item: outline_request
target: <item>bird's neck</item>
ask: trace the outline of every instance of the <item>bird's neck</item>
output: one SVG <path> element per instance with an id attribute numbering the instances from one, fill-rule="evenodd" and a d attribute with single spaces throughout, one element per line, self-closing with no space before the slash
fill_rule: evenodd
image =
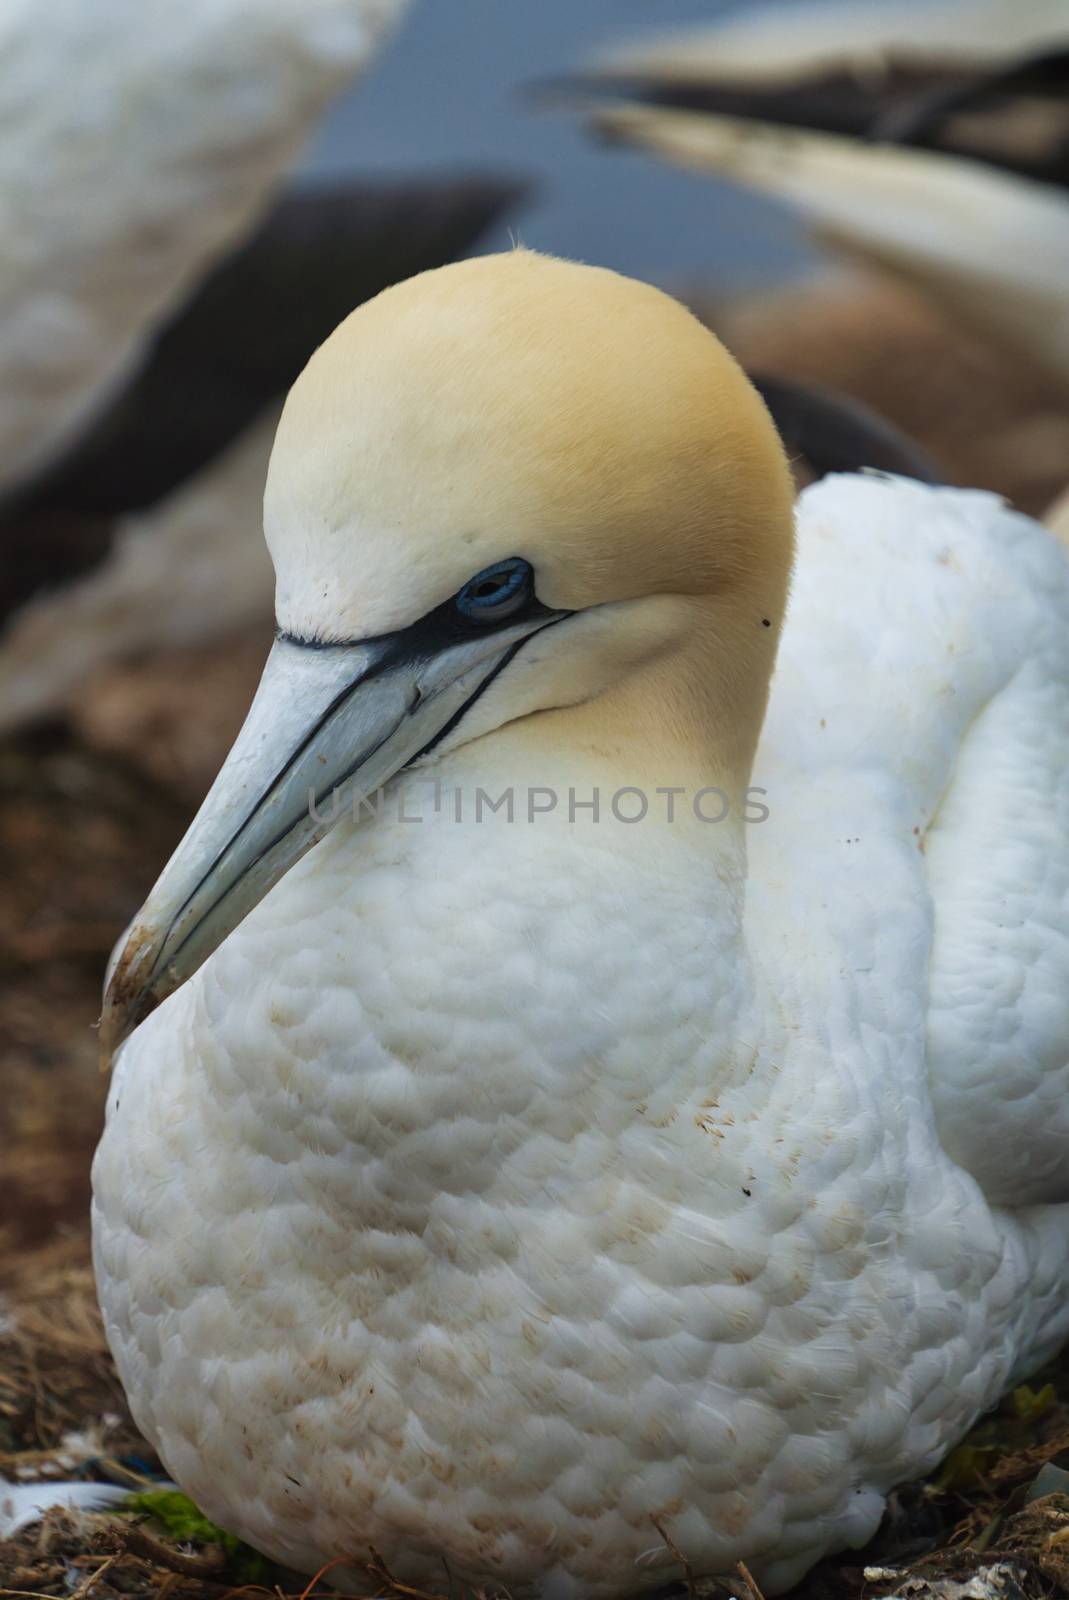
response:
<path id="1" fill-rule="evenodd" d="M 628 1125 L 656 1100 L 668 1116 L 734 1074 L 737 1039 L 751 1039 L 752 977 L 743 930 L 747 835 L 758 818 L 747 796 L 752 749 L 763 711 L 774 642 L 762 628 L 752 649 L 724 652 L 722 633 L 703 627 L 682 648 L 664 653 L 588 702 L 521 717 L 394 780 L 377 822 L 328 836 L 307 869 L 338 888 L 339 900 L 360 909 L 361 943 L 370 964 L 363 1024 L 391 1056 L 418 1059 L 418 1095 L 444 1093 L 457 1108 L 476 1103 L 489 1118 L 514 1118 L 518 1080 L 564 1095 L 582 1085 L 583 1115 L 601 1127 Z M 381 1008 L 376 996 L 385 982 L 391 998 Z"/>
<path id="2" fill-rule="evenodd" d="M 671 646 L 657 649 L 590 697 L 508 723 L 457 754 L 461 764 L 492 766 L 502 773 L 540 771 L 565 789 L 580 777 L 610 794 L 621 785 L 635 785 L 651 796 L 659 790 L 677 789 L 690 798 L 675 809 L 674 825 L 714 869 L 720 858 L 745 863 L 745 802 L 773 670 L 786 586 L 785 577 L 772 595 L 712 597 L 673 602 L 688 615 L 689 625 Z M 689 799 L 712 787 L 721 790 L 732 802 L 722 827 L 711 829 Z"/>
<path id="3" fill-rule="evenodd" d="M 629 749 L 610 736 L 604 745 L 551 762 L 548 749 L 516 738 L 477 740 L 411 777 L 402 811 L 388 791 L 385 815 L 345 855 L 323 865 L 333 883 L 355 868 L 362 940 L 375 954 L 376 989 L 385 981 L 393 998 L 381 1011 L 372 999 L 362 1022 L 391 1056 L 419 1057 L 413 1095 L 445 1095 L 455 1108 L 476 1107 L 493 1123 L 516 1124 L 518 1084 L 574 1105 L 577 1121 L 620 1132 L 649 1113 L 669 1116 L 735 1071 L 731 1052 L 749 1008 L 751 978 L 742 929 L 746 824 L 738 798 L 681 765 L 666 773 L 630 764 Z M 406 1014 L 405 996 L 418 997 L 414 1020 Z"/>
<path id="4" fill-rule="evenodd" d="M 751 977 L 743 930 L 748 831 L 764 814 L 748 789 L 753 746 L 763 711 L 773 643 L 765 636 L 748 672 L 705 646 L 674 652 L 587 703 L 524 717 L 451 752 L 422 773 L 424 793 L 413 809 L 431 821 L 425 807 L 434 803 L 437 829 L 410 827 L 421 873 L 436 873 L 442 895 L 445 875 L 457 875 L 457 938 L 470 936 L 469 919 L 502 919 L 493 954 L 506 971 L 518 952 L 509 946 L 507 929 L 520 926 L 526 950 L 540 954 L 527 1008 L 513 990 L 516 1024 L 538 1034 L 547 1002 L 541 983 L 579 984 L 568 1012 L 586 992 L 600 1020 L 621 1043 L 640 1034 L 648 1043 L 643 1069 L 682 1099 L 694 1081 L 706 1084 L 748 1001 Z M 694 1040 L 670 1063 L 651 1041 L 675 1037 L 685 1014 L 701 1017 L 702 1049 Z"/>

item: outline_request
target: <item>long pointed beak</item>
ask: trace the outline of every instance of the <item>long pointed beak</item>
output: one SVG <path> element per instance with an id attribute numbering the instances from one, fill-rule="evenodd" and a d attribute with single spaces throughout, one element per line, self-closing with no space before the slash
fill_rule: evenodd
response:
<path id="1" fill-rule="evenodd" d="M 358 796 L 369 796 L 440 740 L 529 638 L 565 614 L 540 608 L 512 626 L 460 639 L 429 638 L 425 626 L 361 643 L 323 646 L 280 638 L 273 646 L 246 722 L 194 821 L 128 931 L 106 982 L 99 1041 L 104 1065 L 143 1018 L 190 977 L 297 860 L 319 842 Z"/>

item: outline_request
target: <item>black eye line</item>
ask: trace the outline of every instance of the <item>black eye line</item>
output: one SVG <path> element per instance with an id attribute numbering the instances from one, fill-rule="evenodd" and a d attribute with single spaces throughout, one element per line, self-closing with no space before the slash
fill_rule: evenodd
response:
<path id="1" fill-rule="evenodd" d="M 569 618 L 573 613 L 568 612 L 554 613 L 543 607 L 545 617 L 540 626 L 528 634 L 516 640 L 493 669 L 473 693 L 423 748 L 416 753 L 406 764 L 406 770 L 431 751 L 449 735 L 467 712 L 511 662 L 523 647 L 547 629 Z"/>
<path id="2" fill-rule="evenodd" d="M 497 618 L 489 608 L 481 621 L 469 617 L 457 607 L 460 596 L 480 575 L 476 574 L 462 588 L 415 622 L 403 628 L 385 634 L 360 638 L 335 639 L 294 634 L 277 627 L 275 637 L 280 642 L 311 650 L 347 649 L 360 645 L 382 650 L 369 674 L 374 675 L 404 659 L 428 658 L 449 645 L 463 639 L 489 635 L 496 631 L 514 625 L 523 617 L 534 618 L 553 614 L 538 599 L 534 589 L 535 577 L 531 564 L 524 562 L 526 570 L 524 576 L 528 591 L 525 605 Z"/>

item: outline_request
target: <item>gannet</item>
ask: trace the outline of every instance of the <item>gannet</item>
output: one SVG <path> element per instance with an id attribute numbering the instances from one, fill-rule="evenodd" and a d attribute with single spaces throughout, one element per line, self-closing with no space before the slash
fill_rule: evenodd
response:
<path id="1" fill-rule="evenodd" d="M 834 475 L 804 492 L 797 507 L 783 451 L 759 398 L 714 336 L 664 293 L 605 271 L 519 251 L 456 264 L 400 284 L 354 312 L 316 353 L 286 400 L 266 481 L 265 530 L 277 573 L 277 637 L 246 724 L 196 820 L 115 953 L 101 1039 L 116 1065 L 94 1175 L 94 1256 L 107 1333 L 137 1424 L 206 1515 L 291 1567 L 358 1584 L 371 1545 L 402 1582 L 499 1582 L 513 1595 L 605 1597 L 651 1590 L 680 1572 L 728 1573 L 743 1559 L 767 1593 L 785 1590 L 823 1553 L 868 1539 L 895 1484 L 929 1470 L 1009 1384 L 1051 1355 L 1069 1331 L 1069 629 L 1069 555 L 1052 534 L 992 496 L 879 475 Z"/>
<path id="2" fill-rule="evenodd" d="M 823 245 L 891 272 L 924 291 L 943 311 L 1026 358 L 1069 387 L 1069 208 L 1065 85 L 1069 19 L 1063 0 L 904 0 L 863 8 L 848 0 L 815 0 L 805 6 L 749 5 L 699 28 L 642 40 L 612 53 L 591 72 L 569 81 L 588 101 L 592 123 L 600 132 L 680 165 L 753 187 L 797 209 Z"/>

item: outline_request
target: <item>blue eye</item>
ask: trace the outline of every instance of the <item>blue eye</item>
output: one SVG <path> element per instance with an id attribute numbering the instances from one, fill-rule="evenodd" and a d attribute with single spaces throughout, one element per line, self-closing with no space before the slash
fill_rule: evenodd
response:
<path id="1" fill-rule="evenodd" d="M 487 568 L 468 581 L 456 597 L 456 607 L 464 617 L 477 622 L 495 622 L 519 612 L 527 606 L 533 595 L 532 570 L 529 564 L 521 558 L 511 558 Z"/>

